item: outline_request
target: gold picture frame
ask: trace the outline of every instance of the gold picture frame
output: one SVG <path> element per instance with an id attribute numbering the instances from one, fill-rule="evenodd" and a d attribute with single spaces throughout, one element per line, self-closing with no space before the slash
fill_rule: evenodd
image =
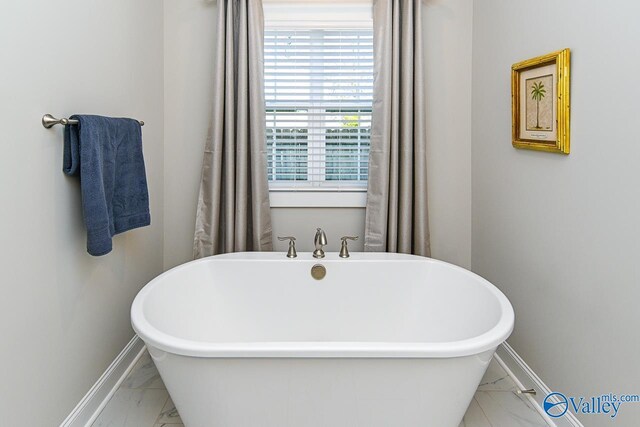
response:
<path id="1" fill-rule="evenodd" d="M 562 50 L 537 57 L 517 63 L 512 65 L 512 143 L 514 147 L 565 154 L 569 154 L 570 150 L 570 49 L 566 48 Z"/>

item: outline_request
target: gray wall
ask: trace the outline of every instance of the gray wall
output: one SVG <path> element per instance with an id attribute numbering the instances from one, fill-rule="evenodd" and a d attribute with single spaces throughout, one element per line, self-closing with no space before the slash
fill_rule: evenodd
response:
<path id="1" fill-rule="evenodd" d="M 469 267 L 471 260 L 471 49 L 472 0 L 425 0 L 425 44 L 427 64 L 428 117 L 430 222 L 434 257 Z M 210 108 L 212 65 L 215 4 L 198 0 L 165 0 L 165 136 L 167 142 L 165 152 L 165 267 L 169 268 L 191 259 L 194 224 L 203 148 L 207 129 L 207 118 Z M 301 250 L 310 250 L 316 226 L 322 226 L 328 233 L 330 250 L 338 250 L 338 237 L 343 234 L 364 234 L 364 208 L 272 208 L 274 234 L 294 233 L 299 239 L 298 244 Z M 355 250 L 362 250 L 362 239 L 350 245 Z M 286 243 L 276 242 L 276 250 L 286 250 Z"/>
<path id="2" fill-rule="evenodd" d="M 502 289 L 514 305 L 517 325 L 509 342 L 551 388 L 573 395 L 588 395 L 606 393 L 637 393 L 640 380 L 640 309 L 640 273 L 637 258 L 640 254 L 640 200 L 638 186 L 640 179 L 640 142 L 637 129 L 640 86 L 636 83 L 640 60 L 638 53 L 640 4 L 635 1 L 551 0 L 529 1 L 485 0 L 474 4 L 473 37 L 473 190 L 472 268 Z M 567 156 L 513 149 L 511 145 L 510 67 L 512 63 L 567 47 L 572 49 L 571 155 Z M 640 404 L 624 406 L 615 425 L 634 426 L 640 417 Z M 581 417 L 586 426 L 603 426 L 612 424 L 606 417 Z M 535 27 L 524 25 L 535 16 Z"/>
<path id="3" fill-rule="evenodd" d="M 162 269 L 163 223 L 163 120 L 162 7 L 154 0 L 104 2 L 73 0 L 49 1 L 45 0 L 19 1 L 3 2 L 0 17 L 0 127 L 2 134 L 2 153 L 0 157 L 0 193 L 2 197 L 0 261 L 1 278 L 0 323 L 2 380 L 0 384 L 0 424 L 8 426 L 50 427 L 59 424 L 68 414 L 133 336 L 129 320 L 129 307 L 137 291 Z M 40 123 L 41 116 L 48 112 L 62 117 L 78 112 L 135 117 L 145 120 L 144 146 L 151 198 L 152 226 L 115 237 L 113 253 L 96 259 L 86 253 L 86 237 L 82 220 L 78 180 L 62 174 L 62 127 L 45 130 Z"/>
<path id="4" fill-rule="evenodd" d="M 164 265 L 167 269 L 192 259 L 193 236 L 195 225 L 195 213 L 201 173 L 202 158 L 207 130 L 209 113 L 211 109 L 209 101 L 212 91 L 213 55 L 215 24 L 215 3 L 201 0 L 164 0 L 164 54 L 165 164 L 165 197 L 164 201 L 165 229 Z"/>
<path id="5" fill-rule="evenodd" d="M 296 247 L 298 251 L 312 251 L 314 247 L 313 243 L 316 227 L 322 227 L 326 233 L 328 242 L 327 251 L 338 251 L 340 247 L 340 236 L 353 235 L 359 236 L 359 240 L 348 243 L 349 251 L 363 251 L 364 222 L 365 208 L 272 208 L 272 217 L 275 236 L 285 236 L 291 234 L 297 236 Z M 276 241 L 274 250 L 286 251 L 289 243 Z"/>

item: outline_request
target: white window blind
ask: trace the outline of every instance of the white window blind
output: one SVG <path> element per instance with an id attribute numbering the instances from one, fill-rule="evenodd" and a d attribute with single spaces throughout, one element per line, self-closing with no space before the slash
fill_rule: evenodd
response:
<path id="1" fill-rule="evenodd" d="M 268 155 L 268 174 L 271 188 L 298 189 L 349 189 L 366 188 L 371 122 L 373 78 L 373 36 L 371 28 L 356 28 L 350 29 L 328 28 L 275 29 L 267 27 L 264 41 L 266 116 L 266 132 Z"/>

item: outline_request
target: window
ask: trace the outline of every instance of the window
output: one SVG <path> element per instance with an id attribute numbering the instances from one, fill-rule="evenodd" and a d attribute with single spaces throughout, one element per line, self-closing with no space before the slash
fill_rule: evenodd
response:
<path id="1" fill-rule="evenodd" d="M 266 132 L 268 155 L 268 173 L 271 189 L 324 190 L 349 190 L 366 189 L 371 122 L 373 79 L 373 28 L 316 28 L 308 26 L 304 28 L 275 28 L 266 26 L 264 45 L 266 116 Z"/>

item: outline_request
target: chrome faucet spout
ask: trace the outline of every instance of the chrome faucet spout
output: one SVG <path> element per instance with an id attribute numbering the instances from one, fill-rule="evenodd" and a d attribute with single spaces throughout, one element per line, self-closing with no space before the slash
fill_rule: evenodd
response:
<path id="1" fill-rule="evenodd" d="M 317 228 L 317 230 L 314 239 L 314 243 L 315 249 L 313 253 L 313 258 L 324 258 L 325 254 L 323 248 L 323 247 L 327 245 L 327 238 L 325 232 L 321 228 Z"/>

